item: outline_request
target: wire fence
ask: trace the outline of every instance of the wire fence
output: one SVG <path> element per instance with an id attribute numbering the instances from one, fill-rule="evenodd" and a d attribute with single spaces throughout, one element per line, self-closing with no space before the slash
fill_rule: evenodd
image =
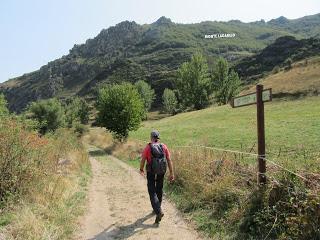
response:
<path id="1" fill-rule="evenodd" d="M 199 145 L 175 145 L 177 146 L 173 146 L 169 147 L 174 151 L 178 149 L 204 149 L 217 152 L 233 154 L 235 158 L 240 158 L 243 160 L 245 160 L 249 158 L 254 159 L 256 160 L 259 156 L 259 155 L 255 153 L 249 152 L 240 151 L 221 148 L 209 146 Z M 277 160 L 264 157 L 265 156 L 260 156 L 260 159 L 261 158 L 265 161 L 270 165 L 277 168 L 282 171 L 284 171 L 293 175 L 299 178 L 305 182 L 310 183 L 314 186 L 320 188 L 320 183 L 315 182 L 299 173 L 295 171 L 289 169 L 282 165 L 278 163 L 277 164 Z M 146 144 L 149 142 L 138 139 L 131 139 L 142 144 Z M 314 173 L 306 173 L 306 175 L 314 175 Z M 262 174 L 262 173 L 257 172 L 257 175 Z M 265 175 L 269 176 L 271 175 L 267 173 Z M 319 182 L 320 180 L 320 173 L 319 175 Z M 273 179 L 275 179 L 276 181 L 276 179 L 273 175 Z M 248 157 L 243 157 L 246 156 Z"/>

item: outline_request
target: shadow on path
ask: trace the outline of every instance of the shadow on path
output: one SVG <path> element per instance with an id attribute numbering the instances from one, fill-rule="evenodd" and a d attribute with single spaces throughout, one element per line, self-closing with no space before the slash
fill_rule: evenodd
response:
<path id="1" fill-rule="evenodd" d="M 95 150 L 89 150 L 89 155 L 92 157 L 97 157 L 105 155 L 112 155 L 113 151 L 115 150 L 118 145 L 117 143 L 113 143 L 113 144 L 109 146 L 104 149 L 100 148 L 96 148 Z"/>
<path id="2" fill-rule="evenodd" d="M 105 151 L 101 149 L 96 149 L 98 150 L 91 150 L 88 152 L 91 157 L 97 157 L 106 155 L 106 152 Z"/>
<path id="3" fill-rule="evenodd" d="M 152 228 L 156 228 L 159 226 L 155 224 L 144 224 L 145 221 L 150 218 L 154 216 L 155 215 L 151 213 L 147 215 L 146 216 L 139 219 L 135 222 L 131 224 L 117 227 L 115 229 L 109 230 L 116 224 L 113 224 L 108 227 L 102 232 L 92 238 L 91 238 L 87 240 L 101 240 L 114 239 L 121 240 L 126 239 L 133 235 L 146 229 Z"/>

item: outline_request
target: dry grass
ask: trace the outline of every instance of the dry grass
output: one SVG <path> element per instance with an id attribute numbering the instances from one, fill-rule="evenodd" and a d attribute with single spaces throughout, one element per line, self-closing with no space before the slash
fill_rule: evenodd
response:
<path id="1" fill-rule="evenodd" d="M 280 169 L 268 164 L 268 184 L 262 193 L 257 184 L 257 168 L 256 157 L 232 153 L 227 153 L 200 147 L 172 147 L 171 151 L 175 169 L 176 179 L 174 184 L 166 183 L 166 193 L 188 217 L 194 220 L 199 229 L 205 232 L 214 239 L 254 239 L 266 236 L 272 226 L 268 225 L 269 221 L 273 223 L 275 216 L 285 220 L 288 215 L 309 229 L 310 234 L 314 234 L 314 230 L 310 230 L 312 226 L 316 226 L 317 222 L 305 209 L 316 208 L 309 203 L 316 203 L 319 189 L 309 182 L 305 182 L 300 192 L 295 193 L 295 189 L 302 184 L 301 180 L 292 177 Z M 95 144 L 109 151 L 113 145 L 111 153 L 135 167 L 138 167 L 141 152 L 146 143 L 138 141 L 130 140 L 127 143 L 112 145 L 111 136 L 101 129 L 93 129 L 87 139 L 91 139 L 91 144 Z M 277 226 L 277 230 L 284 228 L 286 232 L 284 236 L 309 236 L 306 234 L 298 231 L 297 224 L 291 224 L 284 221 Z M 294 208 L 283 209 L 281 203 L 286 202 L 293 198 L 305 214 L 300 217 L 294 212 Z M 318 175 L 307 176 L 303 175 L 314 182 L 319 182 Z M 269 204 L 272 199 L 278 199 L 274 208 L 270 209 Z M 305 190 L 310 195 L 310 200 L 306 200 L 302 197 Z M 268 213 L 265 219 L 259 220 L 259 216 L 265 216 L 264 210 Z M 273 237 L 279 236 L 279 232 L 273 232 Z M 284 191 L 285 195 L 279 195 L 279 191 Z M 289 177 L 288 183 L 282 182 Z M 300 183 L 295 186 L 297 179 Z M 249 226 L 254 223 L 253 229 Z M 99 139 L 104 143 L 98 143 Z M 303 222 L 305 218 L 308 222 Z"/>
<path id="2" fill-rule="evenodd" d="M 264 85 L 265 88 L 272 88 L 274 93 L 300 94 L 314 94 L 316 91 L 319 95 L 320 89 L 320 57 L 310 59 L 294 63 L 293 68 L 287 71 L 283 70 L 278 73 L 270 75 L 265 78 L 261 79 L 259 82 Z M 242 93 L 255 92 L 255 86 L 252 86 L 247 90 Z"/>
<path id="3" fill-rule="evenodd" d="M 11 161 L 20 168 L 12 168 L 20 181 L 14 182 L 16 191 L 12 192 L 2 200 L 2 210 L 3 214 L 0 219 L 7 217 L 9 219 L 0 230 L 0 234 L 4 235 L 6 239 L 69 239 L 75 229 L 75 224 L 78 216 L 83 210 L 82 206 L 85 195 L 85 187 L 90 171 L 87 153 L 80 143 L 76 136 L 71 131 L 60 129 L 53 135 L 40 138 L 35 134 L 24 130 L 23 126 L 15 125 L 13 129 L 7 122 L 5 131 L 2 124 L 1 131 L 2 134 L 7 134 L 5 138 L 0 139 L 1 152 L 9 154 Z M 28 171 L 20 172 L 24 168 Z M 10 174 L 9 170 L 6 170 L 6 174 Z M 23 164 L 19 165 L 22 160 Z M 19 153 L 15 155 L 12 153 Z"/>

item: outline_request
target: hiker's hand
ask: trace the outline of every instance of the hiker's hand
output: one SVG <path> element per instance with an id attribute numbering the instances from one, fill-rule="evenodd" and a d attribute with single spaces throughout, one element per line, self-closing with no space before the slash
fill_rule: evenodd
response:
<path id="1" fill-rule="evenodd" d="M 144 177 L 145 177 L 145 175 L 144 170 L 141 170 L 140 168 L 140 175 Z"/>
<path id="2" fill-rule="evenodd" d="M 175 179 L 174 174 L 170 174 L 169 177 L 169 182 L 172 183 Z"/>

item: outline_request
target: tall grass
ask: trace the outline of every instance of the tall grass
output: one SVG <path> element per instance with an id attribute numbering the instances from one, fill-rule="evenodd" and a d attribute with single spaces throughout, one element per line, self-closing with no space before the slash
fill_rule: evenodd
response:
<path id="1" fill-rule="evenodd" d="M 317 239 L 320 235 L 320 215 L 319 208 L 320 204 L 319 193 L 320 179 L 319 175 L 300 172 L 308 181 L 303 180 L 270 164 L 267 165 L 268 183 L 263 187 L 257 186 L 257 168 L 256 157 L 243 154 L 238 154 L 199 147 L 173 147 L 169 145 L 172 155 L 176 177 L 176 181 L 172 184 L 166 182 L 165 191 L 167 195 L 187 217 L 193 219 L 199 229 L 214 239 Z M 123 144 L 114 146 L 110 136 L 101 129 L 93 129 L 88 137 L 92 145 L 108 150 L 112 149 L 111 153 L 124 160 L 133 167 L 139 168 L 140 154 L 146 143 L 130 140 Z M 293 153 L 289 156 L 288 161 L 294 157 Z"/>
<path id="2" fill-rule="evenodd" d="M 59 129 L 54 133 L 40 138 L 36 133 L 30 132 L 27 128 L 26 123 L 16 121 L 10 118 L 0 120 L 0 194 L 1 200 L 0 233 L 8 239 L 69 239 L 75 227 L 75 222 L 77 217 L 82 211 L 82 206 L 85 195 L 85 188 L 88 177 L 90 174 L 90 169 L 87 155 L 79 140 L 72 131 L 64 129 Z"/>

